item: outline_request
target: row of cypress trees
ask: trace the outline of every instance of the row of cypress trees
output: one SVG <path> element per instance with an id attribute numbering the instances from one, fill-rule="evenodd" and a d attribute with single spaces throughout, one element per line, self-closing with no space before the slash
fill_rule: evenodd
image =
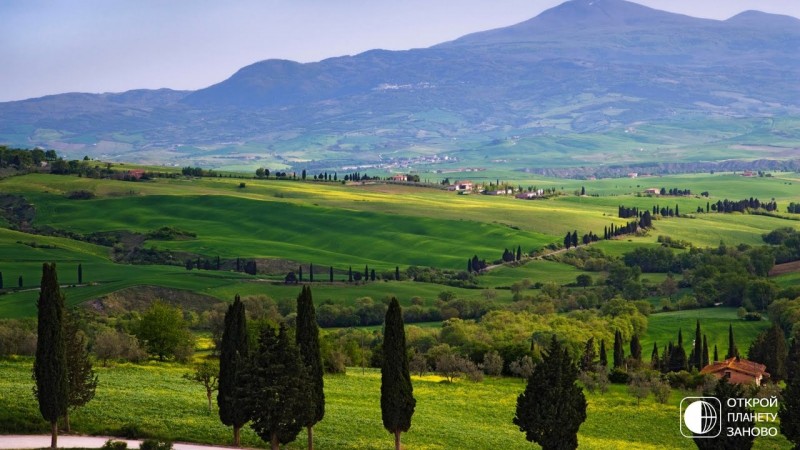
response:
<path id="1" fill-rule="evenodd" d="M 313 426 L 324 418 L 325 406 L 323 371 L 319 340 L 319 331 L 310 287 L 304 285 L 297 299 L 297 315 L 294 343 L 285 326 L 281 325 L 277 332 L 270 327 L 261 328 L 258 347 L 251 352 L 248 346 L 247 324 L 244 305 L 238 294 L 226 313 L 221 346 L 219 384 L 217 399 L 220 419 L 224 424 L 233 428 L 234 445 L 241 446 L 240 429 L 249 421 L 254 431 L 274 449 L 295 439 L 304 426 L 307 430 L 308 448 L 313 450 Z M 385 317 L 381 397 L 382 418 L 385 428 L 395 436 L 395 447 L 400 449 L 400 434 L 410 428 L 415 405 L 409 371 L 402 314 L 398 301 L 393 297 Z"/>

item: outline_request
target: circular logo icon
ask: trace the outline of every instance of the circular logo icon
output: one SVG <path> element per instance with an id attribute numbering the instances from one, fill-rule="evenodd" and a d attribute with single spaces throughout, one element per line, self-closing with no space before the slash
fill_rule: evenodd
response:
<path id="1" fill-rule="evenodd" d="M 692 432 L 699 435 L 706 434 L 714 430 L 719 419 L 717 411 L 711 403 L 702 400 L 691 403 L 684 411 L 683 418 L 685 426 Z"/>

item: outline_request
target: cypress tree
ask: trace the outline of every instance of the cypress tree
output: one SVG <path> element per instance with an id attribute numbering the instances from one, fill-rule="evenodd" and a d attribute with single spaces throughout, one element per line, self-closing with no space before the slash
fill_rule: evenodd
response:
<path id="1" fill-rule="evenodd" d="M 332 283 L 334 280 L 334 271 L 332 265 L 329 269 L 329 281 Z"/>
<path id="2" fill-rule="evenodd" d="M 714 358 L 714 362 L 718 362 L 719 360 L 718 349 L 716 343 L 714 346 L 714 355 L 713 353 Z"/>
<path id="3" fill-rule="evenodd" d="M 352 266 L 350 266 L 348 272 L 349 276 L 348 280 L 349 282 L 353 282 L 353 279 Z"/>
<path id="4" fill-rule="evenodd" d="M 314 279 L 314 276 L 313 263 L 310 263 L 309 270 L 309 282 L 313 283 Z"/>
<path id="5" fill-rule="evenodd" d="M 50 422 L 51 428 L 51 448 L 57 448 L 58 418 L 66 413 L 68 406 L 68 388 L 67 366 L 64 333 L 64 298 L 58 283 L 55 263 L 51 264 L 44 263 L 39 299 L 37 303 L 38 313 L 38 337 L 33 372 L 35 381 L 34 392 L 38 400 L 40 411 L 44 419 Z"/>
<path id="6" fill-rule="evenodd" d="M 748 417 L 754 412 L 742 403 L 736 402 L 734 407 L 729 406 L 727 400 L 742 398 L 746 396 L 743 386 L 738 384 L 730 384 L 726 378 L 720 378 L 713 393 L 707 393 L 703 395 L 712 395 L 720 400 L 722 409 L 719 419 L 722 432 L 718 437 L 711 439 L 693 439 L 699 450 L 724 450 L 751 449 L 756 435 L 734 433 L 729 436 L 727 432 L 729 427 L 734 426 L 750 429 L 755 425 L 755 421 L 741 420 L 731 423 L 728 418 L 736 416 L 737 418 Z"/>
<path id="7" fill-rule="evenodd" d="M 286 444 L 295 440 L 311 411 L 311 400 L 308 388 L 308 373 L 297 348 L 288 338 L 285 325 L 281 324 L 277 336 L 272 328 L 268 326 L 262 327 L 258 348 L 254 353 L 249 368 L 245 373 L 244 389 L 247 395 L 247 410 L 252 420 L 251 427 L 263 440 L 270 442 L 272 450 L 279 450 L 280 444 Z"/>
<path id="8" fill-rule="evenodd" d="M 240 446 L 240 429 L 249 419 L 245 407 L 247 393 L 242 391 L 243 375 L 249 355 L 248 350 L 248 340 L 245 307 L 237 293 L 234 301 L 229 307 L 225 316 L 220 355 L 220 366 L 217 401 L 219 408 L 219 416 L 224 425 L 233 427 L 234 446 Z"/>
<path id="9" fill-rule="evenodd" d="M 77 272 L 78 278 L 78 284 L 83 284 L 83 277 L 82 264 L 79 264 L 78 267 L 78 274 Z"/>
<path id="10" fill-rule="evenodd" d="M 521 431 L 525 432 L 527 440 L 538 443 L 544 450 L 559 449 L 576 449 L 578 444 L 577 434 L 581 425 L 586 419 L 587 403 L 581 387 L 576 384 L 577 368 L 570 358 L 568 350 L 561 345 L 554 335 L 547 353 L 540 364 L 536 365 L 527 383 L 525 390 L 517 399 L 516 413 L 513 422 Z"/>
<path id="11" fill-rule="evenodd" d="M 323 377 L 323 368 L 319 340 L 319 331 L 310 287 L 304 286 L 297 300 L 296 335 L 296 342 L 309 377 L 310 384 L 308 390 L 312 401 L 313 407 L 304 422 L 307 429 L 309 450 L 313 450 L 313 426 L 324 418 L 325 404 Z"/>
<path id="12" fill-rule="evenodd" d="M 791 382 L 796 377 L 800 374 L 800 334 L 795 334 L 795 335 L 791 342 L 786 361 L 787 381 Z"/>
<path id="13" fill-rule="evenodd" d="M 21 289 L 23 286 L 23 278 L 21 274 L 18 279 L 18 287 Z"/>
<path id="14" fill-rule="evenodd" d="M 0 289 L 3 289 L 4 285 L 3 287 L 3 281 L 2 272 L 0 272 Z"/>
<path id="15" fill-rule="evenodd" d="M 729 327 L 728 348 L 728 352 L 726 356 L 726 359 L 734 357 L 739 358 L 740 356 L 738 349 L 735 342 L 732 324 Z"/>
<path id="16" fill-rule="evenodd" d="M 638 335 L 634 334 L 631 341 L 630 345 L 631 357 L 637 362 L 641 363 L 642 359 L 642 347 Z"/>
<path id="17" fill-rule="evenodd" d="M 615 333 L 613 363 L 613 368 L 620 368 L 624 366 L 624 346 L 622 337 L 621 333 L 618 329 Z"/>
<path id="18" fill-rule="evenodd" d="M 747 359 L 764 364 L 770 374 L 770 379 L 776 382 L 786 379 L 786 364 L 788 352 L 784 335 L 782 330 L 776 323 L 771 328 L 760 333 L 750 346 Z"/>
<path id="19" fill-rule="evenodd" d="M 410 378 L 404 326 L 401 309 L 396 298 L 392 298 L 386 313 L 384 325 L 383 358 L 381 373 L 381 408 L 383 425 L 387 431 L 394 434 L 395 440 L 395 449 L 400 450 L 400 433 L 410 430 L 411 418 L 414 412 L 416 401 L 413 396 L 413 389 Z"/>
<path id="20" fill-rule="evenodd" d="M 364 278 L 365 282 L 369 280 L 369 272 L 368 267 L 369 266 L 365 265 L 364 274 Z"/>
<path id="21" fill-rule="evenodd" d="M 605 368 L 608 364 L 607 354 L 605 346 L 605 342 L 602 338 L 600 343 L 599 358 L 599 364 Z"/>
<path id="22" fill-rule="evenodd" d="M 522 257 L 521 246 L 518 245 L 517 251 L 516 254 L 516 260 L 519 261 L 520 261 Z"/>
<path id="23" fill-rule="evenodd" d="M 659 358 L 659 352 L 658 347 L 656 342 L 654 342 L 653 350 L 651 354 L 651 368 L 654 370 L 660 370 L 661 366 Z"/>
<path id="24" fill-rule="evenodd" d="M 703 337 L 702 362 L 702 366 L 701 369 L 709 365 L 710 363 L 709 356 L 709 352 L 707 336 L 705 334 Z"/>
<path id="25" fill-rule="evenodd" d="M 596 357 L 596 353 L 594 343 L 594 338 L 590 337 L 586 342 L 584 352 L 580 364 L 580 370 L 586 372 L 593 371 Z"/>
<path id="26" fill-rule="evenodd" d="M 370 274 L 370 280 L 374 282 L 376 280 L 376 276 L 375 269 L 371 269 Z"/>
<path id="27" fill-rule="evenodd" d="M 299 266 L 298 269 L 298 279 L 301 283 L 303 280 L 303 273 L 302 266 Z"/>
<path id="28" fill-rule="evenodd" d="M 399 266 L 396 266 L 395 273 L 395 280 L 398 281 L 400 280 L 400 275 Z M 471 268 L 471 262 L 472 261 L 468 260 L 468 267 Z M 468 271 L 470 271 L 469 268 Z M 0 280 L 1 282 L 1 277 Z"/>
<path id="29" fill-rule="evenodd" d="M 93 399 L 98 382 L 98 378 L 95 374 L 87 349 L 87 340 L 85 335 L 80 329 L 78 319 L 75 313 L 65 313 L 65 347 L 67 367 L 68 393 L 68 407 L 64 415 L 65 432 L 70 433 L 69 410 L 81 407 Z"/>
<path id="30" fill-rule="evenodd" d="M 685 350 L 683 346 L 682 330 L 679 329 L 678 337 L 678 341 L 677 345 L 671 348 L 670 352 L 669 367 L 669 371 L 678 372 L 676 371 L 686 370 L 688 367 L 688 362 Z"/>
<path id="31" fill-rule="evenodd" d="M 785 437 L 795 445 L 795 448 L 800 448 L 800 377 L 797 372 L 791 372 L 796 370 L 797 360 L 794 360 L 795 366 L 794 368 L 790 365 L 791 370 L 789 374 L 788 382 L 782 393 L 783 402 L 780 402 L 778 413 L 780 420 L 780 431 Z M 796 351 L 798 337 L 794 337 L 793 342 L 792 349 Z"/>
<path id="32" fill-rule="evenodd" d="M 703 356 L 702 337 L 700 325 L 699 320 L 697 320 L 696 325 L 695 339 L 694 341 L 692 366 L 700 370 L 704 367 L 703 362 Z"/>

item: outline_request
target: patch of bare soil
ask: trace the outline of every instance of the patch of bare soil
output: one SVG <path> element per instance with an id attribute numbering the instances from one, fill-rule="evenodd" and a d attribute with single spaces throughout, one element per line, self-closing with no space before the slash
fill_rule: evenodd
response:
<path id="1" fill-rule="evenodd" d="M 769 276 L 777 276 L 796 272 L 800 272 L 800 261 L 794 261 L 788 263 L 780 264 L 776 264 L 769 273 Z"/>

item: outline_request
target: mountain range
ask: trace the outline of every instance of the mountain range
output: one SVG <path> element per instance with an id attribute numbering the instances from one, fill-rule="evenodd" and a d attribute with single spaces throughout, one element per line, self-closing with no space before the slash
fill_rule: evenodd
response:
<path id="1" fill-rule="evenodd" d="M 722 22 L 660 11 L 622 0 L 570 0 L 520 24 L 469 35 L 428 48 L 403 51 L 376 50 L 304 64 L 285 60 L 265 60 L 243 68 L 222 82 L 197 91 L 137 90 L 116 94 L 64 94 L 0 104 L 0 142 L 15 146 L 53 148 L 69 155 L 154 163 L 195 164 L 211 167 L 331 168 L 384 165 L 400 161 L 465 163 L 485 159 L 518 161 L 518 165 L 541 164 L 550 146 L 558 147 L 557 165 L 590 164 L 592 146 L 603 145 L 644 148 L 697 148 L 724 141 L 724 145 L 768 145 L 795 151 L 800 134 L 794 122 L 778 130 L 779 144 L 746 136 L 781 118 L 800 116 L 800 19 L 749 10 Z M 724 159 L 725 154 L 710 152 L 687 159 Z M 600 137 L 587 145 L 586 135 Z M 683 130 L 672 135 L 663 130 Z"/>

